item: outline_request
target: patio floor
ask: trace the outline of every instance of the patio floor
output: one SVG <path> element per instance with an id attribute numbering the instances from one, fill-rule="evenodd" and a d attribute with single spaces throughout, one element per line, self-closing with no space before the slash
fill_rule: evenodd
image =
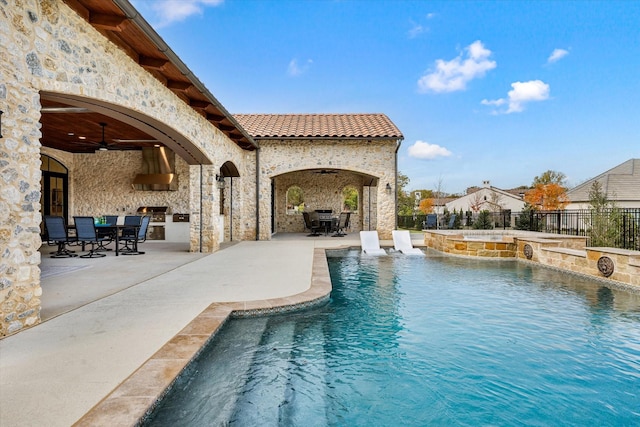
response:
<path id="1" fill-rule="evenodd" d="M 186 245 L 150 241 L 142 245 L 146 255 L 116 257 L 112 254 L 99 259 L 50 259 L 45 252 L 42 259 L 42 323 L 36 326 L 0 340 L 0 425 L 67 426 L 74 423 L 124 380 L 195 317 L 213 302 L 255 301 L 290 296 L 307 290 L 311 282 L 314 249 L 360 245 L 358 232 L 339 238 L 327 236 L 312 237 L 292 233 L 275 235 L 271 241 L 248 241 L 223 245 L 221 250 L 213 254 L 188 253 Z M 383 246 L 392 242 L 382 241 Z"/>

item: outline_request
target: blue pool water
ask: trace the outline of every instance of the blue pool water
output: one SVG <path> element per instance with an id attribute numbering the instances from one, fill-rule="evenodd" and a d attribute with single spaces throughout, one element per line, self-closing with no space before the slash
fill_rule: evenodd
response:
<path id="1" fill-rule="evenodd" d="M 313 310 L 287 315 L 230 321 L 148 420 L 148 425 L 331 426 L 425 426 L 429 425 L 494 426 L 532 425 L 603 426 L 640 425 L 640 295 L 606 288 L 596 282 L 513 261 L 485 261 L 436 256 L 417 258 L 395 254 L 385 257 L 361 257 L 358 250 L 333 251 L 328 259 L 334 288 L 330 304 Z"/>

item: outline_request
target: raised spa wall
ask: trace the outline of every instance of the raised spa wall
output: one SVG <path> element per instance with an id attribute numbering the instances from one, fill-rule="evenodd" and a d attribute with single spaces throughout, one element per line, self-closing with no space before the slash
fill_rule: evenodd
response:
<path id="1" fill-rule="evenodd" d="M 447 254 L 462 256 L 505 259 L 512 258 L 528 261 L 600 279 L 624 284 L 640 290 L 640 251 L 598 247 L 586 247 L 586 237 L 519 231 L 488 231 L 431 230 L 425 232 L 424 242 L 426 246 Z"/>

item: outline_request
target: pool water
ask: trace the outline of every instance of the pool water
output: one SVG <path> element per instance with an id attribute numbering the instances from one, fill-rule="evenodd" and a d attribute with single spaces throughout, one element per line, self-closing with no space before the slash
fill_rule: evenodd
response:
<path id="1" fill-rule="evenodd" d="M 334 288 L 330 304 L 310 311 L 264 318 L 231 320 L 152 414 L 146 425 L 330 426 L 527 425 L 538 426 L 561 425 L 599 426 L 640 425 L 640 295 L 607 288 L 594 281 L 515 261 L 486 261 L 437 256 L 409 257 L 398 254 L 382 257 L 361 257 L 358 250 L 332 251 L 328 258 Z"/>

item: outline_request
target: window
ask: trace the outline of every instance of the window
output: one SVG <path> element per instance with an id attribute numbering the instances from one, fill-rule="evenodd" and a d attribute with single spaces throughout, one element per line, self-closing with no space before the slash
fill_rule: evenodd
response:
<path id="1" fill-rule="evenodd" d="M 292 186 L 288 188 L 286 195 L 286 210 L 287 214 L 301 214 L 304 210 L 304 198 L 302 189 L 298 186 Z"/>
<path id="2" fill-rule="evenodd" d="M 342 191 L 342 211 L 357 213 L 359 204 L 358 196 L 358 192 L 356 188 L 352 186 L 345 186 Z"/>

